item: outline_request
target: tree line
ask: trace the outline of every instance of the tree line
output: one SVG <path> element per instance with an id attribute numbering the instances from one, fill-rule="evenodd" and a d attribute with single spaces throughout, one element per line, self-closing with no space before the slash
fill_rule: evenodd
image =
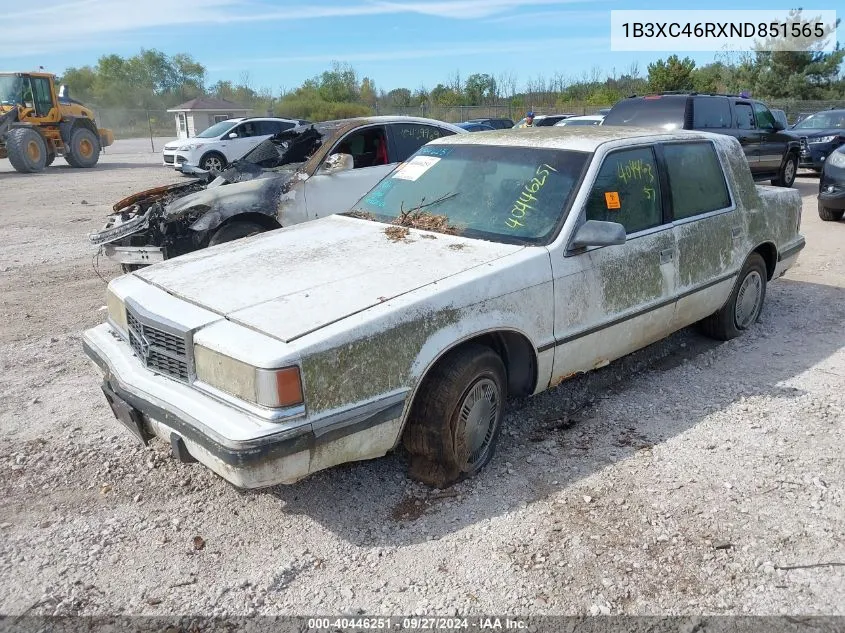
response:
<path id="1" fill-rule="evenodd" d="M 139 54 L 125 58 L 118 55 L 101 56 L 95 66 L 68 68 L 61 79 L 70 88 L 72 96 L 96 108 L 164 110 L 201 95 L 226 99 L 252 109 L 257 115 L 271 112 L 277 115 L 314 121 L 425 107 L 503 105 L 515 108 L 565 108 L 570 103 L 607 106 L 629 95 L 663 91 L 687 91 L 733 93 L 744 91 L 761 100 L 845 100 L 845 78 L 840 73 L 845 52 L 837 44 L 835 52 L 824 53 L 810 40 L 803 51 L 761 51 L 745 54 L 726 55 L 700 67 L 690 58 L 673 55 L 648 65 L 644 74 L 636 62 L 618 75 L 615 70 L 603 75 L 599 68 L 575 78 L 558 73 L 550 77 L 527 77 L 521 80 L 515 73 L 476 73 L 463 77 L 458 71 L 433 87 L 401 87 L 387 91 L 378 88 L 371 77 L 361 77 L 348 63 L 334 62 L 330 68 L 293 89 L 255 88 L 247 72 L 236 81 L 227 80 L 208 85 L 206 68 L 189 54 L 168 55 L 156 50 L 142 50 Z"/>

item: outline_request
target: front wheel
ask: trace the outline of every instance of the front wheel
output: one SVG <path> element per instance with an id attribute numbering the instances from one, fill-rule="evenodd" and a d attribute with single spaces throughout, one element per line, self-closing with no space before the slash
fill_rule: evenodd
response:
<path id="1" fill-rule="evenodd" d="M 758 319 L 762 310 L 765 298 L 767 279 L 767 267 L 760 253 L 754 252 L 747 260 L 741 271 L 737 282 L 726 304 L 719 311 L 701 321 L 702 330 L 710 337 L 720 340 L 729 340 L 735 338 L 751 327 Z"/>
<path id="2" fill-rule="evenodd" d="M 42 171 L 46 165 L 48 150 L 44 137 L 35 129 L 28 127 L 11 128 L 6 137 L 6 148 L 8 157 L 15 170 L 22 173 L 33 173 Z"/>
<path id="3" fill-rule="evenodd" d="M 796 177 L 798 166 L 798 156 L 794 154 L 789 154 L 781 167 L 777 178 L 776 178 L 771 181 L 773 185 L 789 188 L 793 186 Z"/>
<path id="4" fill-rule="evenodd" d="M 818 208 L 818 213 L 820 218 L 824 221 L 838 221 L 842 219 L 845 214 L 845 210 L 837 209 L 826 207 L 819 201 Z"/>
<path id="5" fill-rule="evenodd" d="M 71 134 L 68 150 L 65 156 L 66 161 L 73 167 L 80 168 L 90 168 L 95 166 L 99 160 L 100 146 L 99 138 L 90 129 L 83 127 L 77 127 Z"/>
<path id="6" fill-rule="evenodd" d="M 212 236 L 209 241 L 209 246 L 214 246 L 218 244 L 224 243 L 258 234 L 267 230 L 265 227 L 257 223 L 249 221 L 232 221 L 219 228 Z"/>
<path id="7" fill-rule="evenodd" d="M 507 394 L 506 370 L 500 356 L 484 345 L 468 344 L 448 354 L 440 360 L 425 378 L 415 399 L 403 441 L 405 447 L 411 454 L 410 473 L 411 477 L 426 484 L 440 488 L 447 487 L 479 472 L 493 456 L 503 420 Z"/>
<path id="8" fill-rule="evenodd" d="M 209 171 L 220 171 L 225 168 L 227 161 L 220 153 L 213 152 L 206 155 L 201 159 L 199 167 L 204 170 Z"/>

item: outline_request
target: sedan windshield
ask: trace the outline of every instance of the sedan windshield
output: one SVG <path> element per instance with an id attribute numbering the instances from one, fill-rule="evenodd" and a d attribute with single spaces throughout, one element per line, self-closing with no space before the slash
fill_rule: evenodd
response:
<path id="1" fill-rule="evenodd" d="M 823 129 L 836 128 L 845 129 L 845 111 L 833 111 L 814 114 L 795 125 L 795 129 Z"/>
<path id="2" fill-rule="evenodd" d="M 202 132 L 196 135 L 196 138 L 214 138 L 218 137 L 236 125 L 238 122 L 222 121 L 213 125 Z"/>
<path id="3" fill-rule="evenodd" d="M 589 153 L 524 147 L 505 147 L 481 145 L 437 145 L 425 146 L 382 181 L 357 204 L 351 213 L 355 217 L 370 217 L 379 221 L 424 228 L 428 225 L 456 234 L 499 242 L 538 244 L 548 240 L 564 218 L 588 158 Z M 423 218 L 428 222 L 414 221 Z"/>

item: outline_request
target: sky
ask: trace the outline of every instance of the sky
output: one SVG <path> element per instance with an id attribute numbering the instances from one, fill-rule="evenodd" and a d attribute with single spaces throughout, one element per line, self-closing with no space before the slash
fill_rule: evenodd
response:
<path id="1" fill-rule="evenodd" d="M 113 53 L 131 57 L 143 48 L 159 50 L 167 54 L 188 53 L 207 68 L 207 84 L 226 79 L 237 82 L 246 77 L 253 88 L 292 89 L 330 67 L 333 61 L 350 63 L 360 76 L 371 77 L 379 89 L 433 87 L 458 73 L 464 78 L 473 73 L 514 76 L 520 89 L 531 79 L 561 75 L 576 80 L 598 71 L 602 77 L 625 74 L 635 63 L 641 76 L 646 76 L 648 64 L 671 53 L 615 52 L 610 51 L 610 10 L 677 9 L 679 3 L 663 0 L 413 0 L 312 0 L 295 3 L 288 0 L 205 0 L 185 3 L 163 0 L 45 0 L 29 8 L 12 8 L 3 21 L 7 26 L 0 40 L 0 70 L 33 70 L 40 66 L 59 75 L 69 66 L 95 65 L 100 56 Z M 710 0 L 707 9 L 790 9 L 790 5 L 764 0 L 747 0 L 739 7 L 735 1 Z M 701 65 L 715 60 L 716 52 L 682 53 Z"/>

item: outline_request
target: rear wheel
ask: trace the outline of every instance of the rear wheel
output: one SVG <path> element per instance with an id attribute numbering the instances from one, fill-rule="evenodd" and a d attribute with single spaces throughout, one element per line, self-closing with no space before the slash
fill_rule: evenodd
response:
<path id="1" fill-rule="evenodd" d="M 771 181 L 774 186 L 792 187 L 796 177 L 798 166 L 798 156 L 792 152 L 788 156 L 781 167 L 777 178 L 776 178 Z"/>
<path id="2" fill-rule="evenodd" d="M 503 420 L 507 393 L 506 371 L 500 356 L 484 345 L 468 344 L 448 354 L 438 362 L 425 378 L 415 399 L 403 441 L 404 445 L 411 454 L 410 473 L 411 477 L 429 485 L 445 488 L 479 472 L 493 456 Z"/>
<path id="3" fill-rule="evenodd" d="M 721 340 L 729 340 L 738 336 L 744 331 L 750 328 L 758 319 L 762 310 L 765 298 L 767 278 L 768 274 L 765 262 L 760 254 L 755 252 L 749 257 L 740 273 L 738 280 L 726 304 L 719 311 L 701 321 L 702 330 L 710 337 Z"/>
<path id="4" fill-rule="evenodd" d="M 226 224 L 219 228 L 212 236 L 209 241 L 209 246 L 213 246 L 219 244 L 251 236 L 268 230 L 267 228 L 255 222 L 247 221 L 233 221 Z"/>
<path id="5" fill-rule="evenodd" d="M 36 129 L 25 127 L 19 127 L 9 131 L 6 138 L 6 148 L 9 160 L 17 172 L 28 173 L 40 172 L 46 167 L 48 150 L 44 137 Z"/>
<path id="6" fill-rule="evenodd" d="M 90 129 L 83 127 L 77 127 L 71 134 L 68 150 L 65 156 L 66 161 L 73 167 L 84 168 L 89 168 L 95 166 L 99 160 L 100 146 L 98 137 Z"/>

